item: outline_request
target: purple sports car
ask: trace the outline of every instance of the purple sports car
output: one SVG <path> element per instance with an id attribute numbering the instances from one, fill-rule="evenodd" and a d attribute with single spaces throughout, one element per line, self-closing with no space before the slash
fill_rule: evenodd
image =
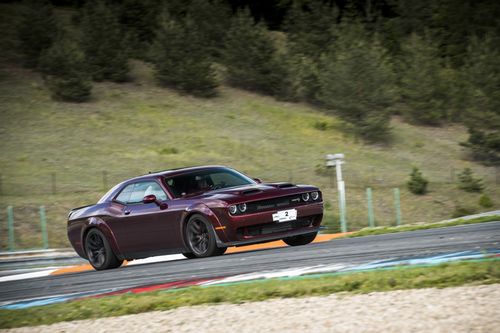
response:
<path id="1" fill-rule="evenodd" d="M 277 240 L 281 239 L 290 246 L 304 245 L 313 241 L 319 229 L 323 214 L 323 204 L 322 195 L 318 188 L 310 185 L 296 185 L 289 183 L 263 183 L 258 179 L 252 179 L 232 169 L 221 166 L 204 166 L 163 171 L 149 174 L 127 180 L 115 186 L 102 197 L 97 204 L 76 208 L 70 211 L 68 218 L 68 238 L 78 254 L 89 261 L 96 270 L 101 270 L 119 267 L 123 261 L 170 253 L 181 253 L 188 258 L 196 258 L 221 255 L 231 246 L 240 246 Z"/>

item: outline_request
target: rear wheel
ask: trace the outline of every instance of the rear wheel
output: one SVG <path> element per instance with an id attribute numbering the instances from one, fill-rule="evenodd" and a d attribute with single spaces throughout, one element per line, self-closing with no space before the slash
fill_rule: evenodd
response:
<path id="1" fill-rule="evenodd" d="M 85 238 L 85 250 L 90 264 L 97 270 L 102 270 L 115 268 L 120 267 L 124 260 L 119 260 L 113 252 L 109 243 L 106 237 L 99 229 L 93 228 L 87 234 Z"/>
<path id="2" fill-rule="evenodd" d="M 182 254 L 188 258 L 192 256 L 199 258 L 220 255 L 226 251 L 226 247 L 217 248 L 215 232 L 211 224 L 207 220 L 207 219 L 200 215 L 193 215 L 188 221 L 186 227 L 186 242 L 189 248 L 189 254 L 185 253 Z"/>
<path id="3" fill-rule="evenodd" d="M 285 243 L 291 246 L 296 246 L 305 245 L 310 243 L 316 238 L 317 234 L 318 233 L 312 233 L 310 234 L 302 235 L 285 238 L 283 240 Z"/>

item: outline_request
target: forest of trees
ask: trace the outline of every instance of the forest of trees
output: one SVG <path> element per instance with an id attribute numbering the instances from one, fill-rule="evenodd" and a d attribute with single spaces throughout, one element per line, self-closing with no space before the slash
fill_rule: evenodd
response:
<path id="1" fill-rule="evenodd" d="M 225 84 L 273 96 L 277 99 L 310 103 L 344 119 L 347 130 L 357 137 L 371 143 L 390 141 L 391 136 L 390 117 L 400 114 L 406 121 L 420 125 L 439 126 L 451 123 L 461 123 L 469 129 L 469 139 L 461 144 L 467 148 L 473 158 L 487 164 L 500 164 L 500 0 L 342 0 L 332 1 L 310 0 L 114 0 L 103 1 L 65 0 L 43 1 L 22 1 L 23 13 L 17 30 L 25 65 L 41 72 L 54 99 L 82 102 L 90 98 L 93 81 L 124 82 L 130 80 L 128 59 L 137 59 L 153 64 L 158 84 L 206 99 L 216 95 L 218 85 Z M 74 8 L 70 24 L 65 25 L 54 13 L 57 8 Z"/>

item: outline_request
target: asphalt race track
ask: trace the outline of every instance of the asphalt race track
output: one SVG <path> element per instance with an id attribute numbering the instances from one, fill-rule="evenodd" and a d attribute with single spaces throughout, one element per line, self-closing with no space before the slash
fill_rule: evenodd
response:
<path id="1" fill-rule="evenodd" d="M 360 264 L 377 260 L 397 258 L 412 258 L 455 251 L 500 249 L 500 221 L 452 227 L 347 239 L 336 239 L 331 241 L 303 246 L 279 248 L 230 254 L 211 258 L 173 261 L 124 267 L 107 271 L 92 271 L 6 282 L 0 283 L 0 302 L 81 292 L 88 292 L 114 288 L 125 288 L 193 279 L 203 279 L 280 269 L 337 264 Z"/>

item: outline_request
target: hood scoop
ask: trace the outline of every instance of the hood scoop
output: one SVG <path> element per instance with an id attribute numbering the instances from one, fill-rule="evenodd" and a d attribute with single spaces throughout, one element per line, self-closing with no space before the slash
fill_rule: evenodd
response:
<path id="1" fill-rule="evenodd" d="M 244 190 L 239 193 L 243 195 L 248 195 L 257 193 L 262 192 L 260 189 L 247 189 L 249 190 Z"/>
<path id="2" fill-rule="evenodd" d="M 287 182 L 282 182 L 278 183 L 274 183 L 266 184 L 277 188 L 284 188 L 295 187 L 295 185 L 291 183 Z"/>

